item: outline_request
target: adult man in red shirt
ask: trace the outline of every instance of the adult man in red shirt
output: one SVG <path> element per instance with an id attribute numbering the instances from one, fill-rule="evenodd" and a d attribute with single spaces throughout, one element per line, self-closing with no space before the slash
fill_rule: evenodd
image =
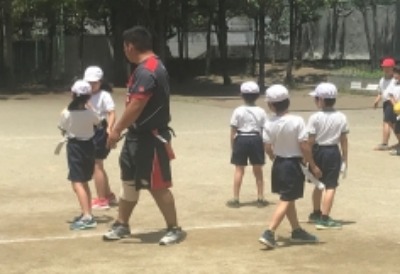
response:
<path id="1" fill-rule="evenodd" d="M 170 121 L 169 96 L 169 79 L 168 74 L 162 62 L 152 51 L 152 39 L 150 33 L 144 28 L 139 26 L 126 30 L 123 35 L 125 55 L 129 61 L 137 66 L 130 78 L 128 85 L 128 91 L 125 110 L 121 117 L 110 134 L 108 140 L 108 146 L 113 147 L 119 139 L 123 130 L 128 129 L 120 157 L 121 178 L 123 182 L 119 206 L 119 214 L 117 220 L 109 231 L 103 236 L 103 240 L 117 240 L 130 236 L 129 220 L 132 212 L 137 203 L 141 189 L 148 189 L 156 202 L 167 224 L 167 234 L 159 241 L 160 245 L 166 245 L 179 242 L 183 237 L 183 233 L 178 224 L 174 198 L 170 190 L 171 184 L 171 177 L 170 160 L 174 157 L 170 145 L 171 134 L 168 125 Z"/>

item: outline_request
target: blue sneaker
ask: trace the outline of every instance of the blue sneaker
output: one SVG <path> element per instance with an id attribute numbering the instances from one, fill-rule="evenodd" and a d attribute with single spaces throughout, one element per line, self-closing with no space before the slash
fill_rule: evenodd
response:
<path id="1" fill-rule="evenodd" d="M 277 245 L 275 238 L 275 233 L 270 230 L 266 230 L 263 234 L 259 239 L 260 240 L 258 241 L 268 247 L 266 248 L 272 249 L 276 247 Z"/>
<path id="2" fill-rule="evenodd" d="M 89 218 L 80 217 L 79 219 L 77 218 L 72 222 L 70 226 L 70 230 L 83 230 L 95 228 L 97 225 L 97 223 L 93 217 Z"/>

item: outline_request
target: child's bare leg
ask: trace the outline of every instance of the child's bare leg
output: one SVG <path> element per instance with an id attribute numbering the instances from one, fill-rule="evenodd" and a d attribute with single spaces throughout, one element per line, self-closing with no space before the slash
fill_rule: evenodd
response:
<path id="1" fill-rule="evenodd" d="M 75 192 L 79 202 L 83 216 L 91 216 L 91 194 L 90 189 L 87 182 L 72 182 L 72 186 L 74 191 Z"/>
<path id="2" fill-rule="evenodd" d="M 295 201 L 291 201 L 290 203 L 289 201 L 288 208 L 286 214 L 286 216 L 288 219 L 292 228 L 292 230 L 296 230 L 296 229 L 300 228 L 300 224 L 299 223 L 296 209 L 295 205 Z"/>
<path id="3" fill-rule="evenodd" d="M 253 165 L 253 173 L 255 177 L 256 181 L 257 189 L 257 196 L 259 200 L 263 200 L 264 198 L 264 186 L 263 173 L 263 169 L 262 171 L 263 166 L 259 165 L 255 165 L 254 167 Z"/>
<path id="4" fill-rule="evenodd" d="M 391 123 L 385 122 L 383 124 L 383 131 L 382 140 L 382 144 L 388 144 L 390 138 L 390 134 L 393 128 L 393 125 Z"/>
<path id="5" fill-rule="evenodd" d="M 333 205 L 335 193 L 336 193 L 336 189 L 335 188 L 333 189 L 326 189 L 324 193 L 324 197 L 323 198 L 321 211 L 323 216 L 329 216 Z"/>
<path id="6" fill-rule="evenodd" d="M 239 200 L 240 191 L 243 178 L 245 170 L 245 166 L 237 166 L 235 167 L 234 180 L 234 184 L 233 188 L 234 194 L 234 199 Z"/>
<path id="7" fill-rule="evenodd" d="M 314 212 L 320 212 L 321 208 L 321 204 L 323 191 L 315 187 L 313 191 L 312 197 L 313 207 Z"/>
<path id="8" fill-rule="evenodd" d="M 278 227 L 282 221 L 286 214 L 289 207 L 290 202 L 281 200 L 278 204 L 277 206 L 270 222 L 269 229 L 270 230 L 274 232 Z"/>
<path id="9" fill-rule="evenodd" d="M 104 168 L 103 160 L 95 160 L 95 165 L 93 177 L 95 184 L 98 198 L 103 199 L 107 198 L 110 194 L 111 193 L 108 181 L 108 176 Z"/>

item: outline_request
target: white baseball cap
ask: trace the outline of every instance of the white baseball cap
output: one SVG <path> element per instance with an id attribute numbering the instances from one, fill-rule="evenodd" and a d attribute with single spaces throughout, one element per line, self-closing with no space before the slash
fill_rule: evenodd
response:
<path id="1" fill-rule="evenodd" d="M 248 81 L 241 84 L 240 90 L 242 94 L 259 94 L 260 92 L 260 91 L 259 87 L 257 83 L 253 81 Z"/>
<path id="2" fill-rule="evenodd" d="M 89 66 L 85 71 L 84 76 L 84 80 L 88 82 L 95 82 L 99 81 L 103 78 L 104 74 L 101 68 L 97 66 Z"/>
<path id="3" fill-rule="evenodd" d="M 71 92 L 79 96 L 82 95 L 90 95 L 92 91 L 91 85 L 86 81 L 84 80 L 77 80 L 74 84 L 71 89 Z"/>
<path id="4" fill-rule="evenodd" d="M 322 83 L 320 83 L 315 89 L 313 92 L 309 93 L 310 96 L 317 97 L 324 99 L 332 99 L 337 97 L 338 92 L 336 87 L 334 84 L 326 82 Z"/>
<path id="5" fill-rule="evenodd" d="M 272 103 L 284 101 L 284 100 L 289 99 L 289 92 L 287 88 L 282 85 L 278 84 L 277 84 L 269 87 L 266 91 L 266 101 Z"/>

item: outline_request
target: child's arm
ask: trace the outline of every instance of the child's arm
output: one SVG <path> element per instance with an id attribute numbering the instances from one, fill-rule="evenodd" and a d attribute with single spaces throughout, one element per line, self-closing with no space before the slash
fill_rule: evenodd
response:
<path id="1" fill-rule="evenodd" d="M 237 128 L 232 126 L 231 127 L 230 139 L 231 149 L 233 149 L 233 145 L 235 137 L 237 133 Z"/>
<path id="2" fill-rule="evenodd" d="M 275 157 L 274 152 L 273 154 L 272 144 L 266 143 L 265 144 L 265 152 L 271 161 L 274 161 Z"/>
<path id="3" fill-rule="evenodd" d="M 316 165 L 312 155 L 311 148 L 311 147 L 308 141 L 301 141 L 299 144 L 303 155 L 304 161 L 309 164 L 309 166 L 314 176 L 318 179 L 322 177 L 322 173 L 318 166 Z"/>
<path id="4" fill-rule="evenodd" d="M 382 97 L 381 93 L 379 93 L 376 98 L 374 102 L 374 108 L 377 108 L 379 103 L 380 102 Z"/>
<path id="5" fill-rule="evenodd" d="M 107 125 L 108 123 L 107 133 L 109 134 L 113 128 L 116 120 L 116 117 L 115 110 L 114 110 L 107 112 Z"/>
<path id="6" fill-rule="evenodd" d="M 342 155 L 342 161 L 346 163 L 347 166 L 348 160 L 348 140 L 347 135 L 346 133 L 342 133 L 340 139 L 340 143 Z"/>

